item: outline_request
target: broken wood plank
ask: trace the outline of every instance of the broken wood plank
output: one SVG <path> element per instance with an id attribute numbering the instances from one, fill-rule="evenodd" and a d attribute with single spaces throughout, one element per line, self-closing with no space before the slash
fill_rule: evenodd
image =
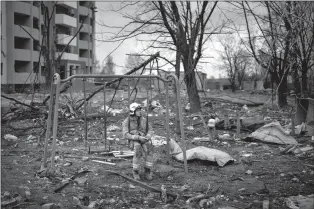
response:
<path id="1" fill-rule="evenodd" d="M 133 157 L 134 156 L 134 152 L 133 154 L 124 154 L 122 155 L 118 154 L 114 154 L 114 157 L 120 158 L 127 157 Z"/>
<path id="2" fill-rule="evenodd" d="M 103 161 L 95 160 L 91 160 L 94 162 L 100 163 L 103 164 L 112 165 L 116 165 L 116 163 L 112 163 Z"/>

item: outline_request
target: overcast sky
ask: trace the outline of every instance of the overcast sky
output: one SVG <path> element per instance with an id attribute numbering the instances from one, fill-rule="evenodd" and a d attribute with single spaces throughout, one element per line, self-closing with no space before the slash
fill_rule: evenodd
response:
<path id="1" fill-rule="evenodd" d="M 96 2 L 97 11 L 96 16 L 96 59 L 102 63 L 106 62 L 105 58 L 111 53 L 116 66 L 115 68 L 116 74 L 122 74 L 123 72 L 126 58 L 128 53 L 141 53 L 146 43 L 139 42 L 134 38 L 126 40 L 121 44 L 120 42 L 105 42 L 99 41 L 107 39 L 110 37 L 110 33 L 115 33 L 118 29 L 101 26 L 97 23 L 104 23 L 110 26 L 121 26 L 126 24 L 129 21 L 119 13 L 111 11 L 111 8 L 118 8 L 121 6 L 121 2 Z M 222 50 L 218 41 L 216 41 L 224 35 L 212 35 L 211 40 L 206 43 L 203 55 L 207 57 L 213 57 L 211 58 L 205 58 L 200 61 L 209 63 L 200 63 L 203 72 L 207 73 L 208 77 L 212 76 L 219 77 L 219 74 L 224 75 L 226 74 L 218 69 L 219 61 L 219 51 Z M 224 20 L 231 20 L 235 22 L 234 26 L 244 30 L 245 23 L 242 15 L 237 14 L 237 9 L 231 5 L 225 2 L 219 2 L 210 20 L 210 24 L 214 25 Z M 135 10 L 135 7 L 127 7 L 120 12 L 124 13 L 133 14 Z M 163 68 L 165 70 L 173 70 L 172 65 L 168 65 Z M 245 36 L 245 30 L 233 34 L 235 35 L 239 34 Z M 172 55 L 163 52 L 163 56 L 168 57 Z M 150 50 L 151 55 L 156 52 L 156 50 Z M 147 59 L 147 56 L 142 58 Z M 227 29 L 226 29 L 226 31 L 232 31 Z"/>

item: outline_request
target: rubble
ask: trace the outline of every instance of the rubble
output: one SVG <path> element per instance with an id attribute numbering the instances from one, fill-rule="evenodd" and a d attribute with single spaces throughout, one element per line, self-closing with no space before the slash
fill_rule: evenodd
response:
<path id="1" fill-rule="evenodd" d="M 293 138 L 294 137 L 288 135 L 284 129 L 282 127 L 279 122 L 274 122 L 267 124 L 258 129 L 254 132 L 244 139 L 245 140 L 251 141 L 252 140 L 256 140 L 267 143 L 281 144 L 285 145 L 289 144 L 293 144 L 295 145 L 299 143 Z"/>

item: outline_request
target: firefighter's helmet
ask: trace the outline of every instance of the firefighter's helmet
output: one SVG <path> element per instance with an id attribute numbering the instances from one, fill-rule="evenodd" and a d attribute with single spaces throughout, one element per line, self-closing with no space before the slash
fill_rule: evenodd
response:
<path id="1" fill-rule="evenodd" d="M 142 108 L 140 104 L 136 103 L 132 103 L 131 105 L 130 103 L 130 115 L 134 115 L 136 110 L 139 109 L 141 109 Z"/>

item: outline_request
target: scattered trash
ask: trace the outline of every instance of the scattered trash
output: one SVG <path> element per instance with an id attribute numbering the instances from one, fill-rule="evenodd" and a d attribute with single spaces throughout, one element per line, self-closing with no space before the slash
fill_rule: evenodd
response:
<path id="1" fill-rule="evenodd" d="M 249 110 L 250 109 L 246 106 L 248 105 L 244 105 L 242 108 L 243 111 L 248 112 Z"/>
<path id="2" fill-rule="evenodd" d="M 248 170 L 244 173 L 250 175 L 253 173 L 251 170 Z"/>
<path id="3" fill-rule="evenodd" d="M 4 137 L 6 140 L 11 141 L 16 141 L 19 139 L 15 136 L 10 134 L 6 134 Z"/>
<path id="4" fill-rule="evenodd" d="M 291 136 L 289 136 L 281 126 L 279 122 L 273 122 L 268 124 L 267 124 L 258 129 L 254 132 L 249 135 L 249 136 L 244 139 L 247 140 L 258 140 L 266 143 L 285 144 L 283 145 L 290 144 L 298 144 L 298 142 Z"/>
<path id="5" fill-rule="evenodd" d="M 301 181 L 297 178 L 295 177 L 290 180 L 293 182 L 297 182 L 297 183 Z"/>
<path id="6" fill-rule="evenodd" d="M 133 157 L 134 155 L 134 151 L 114 151 L 110 152 L 114 155 L 114 157 L 118 158 L 125 157 Z"/>
<path id="7" fill-rule="evenodd" d="M 193 137 L 192 143 L 201 142 L 209 142 L 210 141 L 209 137 L 195 137 L 194 139 Z"/>
<path id="8" fill-rule="evenodd" d="M 43 205 L 42 204 L 42 209 L 60 209 L 60 206 L 55 204 L 56 203 L 47 203 Z"/>
<path id="9" fill-rule="evenodd" d="M 247 147 L 256 146 L 258 146 L 258 144 L 254 142 L 252 142 L 248 144 Z"/>
<path id="10" fill-rule="evenodd" d="M 302 124 L 295 126 L 295 133 L 296 135 L 300 135 L 302 132 L 306 132 L 307 131 L 307 127 L 305 123 L 303 122 Z"/>
<path id="11" fill-rule="evenodd" d="M 218 135 L 218 138 L 221 140 L 230 140 L 231 138 L 230 134 L 224 133 L 226 134 L 220 135 Z"/>
<path id="12" fill-rule="evenodd" d="M 88 161 L 89 159 L 89 157 L 83 156 L 82 159 L 82 161 Z"/>
<path id="13" fill-rule="evenodd" d="M 173 139 L 171 138 L 169 143 L 170 149 L 170 154 L 172 155 L 180 153 L 182 153 L 182 150 L 178 143 Z"/>
<path id="14" fill-rule="evenodd" d="M 116 165 L 116 163 L 114 163 L 103 161 L 95 160 L 91 160 L 94 162 L 95 162 L 103 164 L 112 165 Z"/>
<path id="15" fill-rule="evenodd" d="M 187 129 L 190 130 L 194 130 L 194 127 L 192 126 L 188 126 Z"/>
<path id="16" fill-rule="evenodd" d="M 299 196 L 293 196 L 286 198 L 285 197 L 285 202 L 287 206 L 291 209 L 313 209 L 314 207 L 314 196 L 312 195 L 306 196 L 308 197 L 301 195 L 297 195 Z"/>
<path id="17" fill-rule="evenodd" d="M 111 125 L 106 129 L 110 132 L 119 131 L 121 130 L 121 128 L 115 125 Z"/>
<path id="18" fill-rule="evenodd" d="M 152 139 L 152 144 L 155 146 L 161 146 L 167 144 L 166 138 L 161 136 L 155 135 L 153 135 L 151 141 Z"/>
<path id="19" fill-rule="evenodd" d="M 27 140 L 31 140 L 36 139 L 36 137 L 32 135 L 29 135 L 27 139 Z"/>
<path id="20" fill-rule="evenodd" d="M 232 162 L 236 160 L 233 158 L 228 154 L 222 151 L 215 149 L 208 148 L 203 146 L 199 146 L 188 150 L 186 152 L 186 156 L 187 160 L 199 159 L 200 160 L 207 160 L 212 162 L 216 162 L 218 165 L 222 167 L 223 166 L 229 162 Z M 175 155 L 175 159 L 176 159 L 179 161 L 183 162 L 183 153 L 182 153 Z"/>
<path id="21" fill-rule="evenodd" d="M 245 153 L 240 156 L 242 157 L 251 157 L 252 155 L 252 153 Z"/>

